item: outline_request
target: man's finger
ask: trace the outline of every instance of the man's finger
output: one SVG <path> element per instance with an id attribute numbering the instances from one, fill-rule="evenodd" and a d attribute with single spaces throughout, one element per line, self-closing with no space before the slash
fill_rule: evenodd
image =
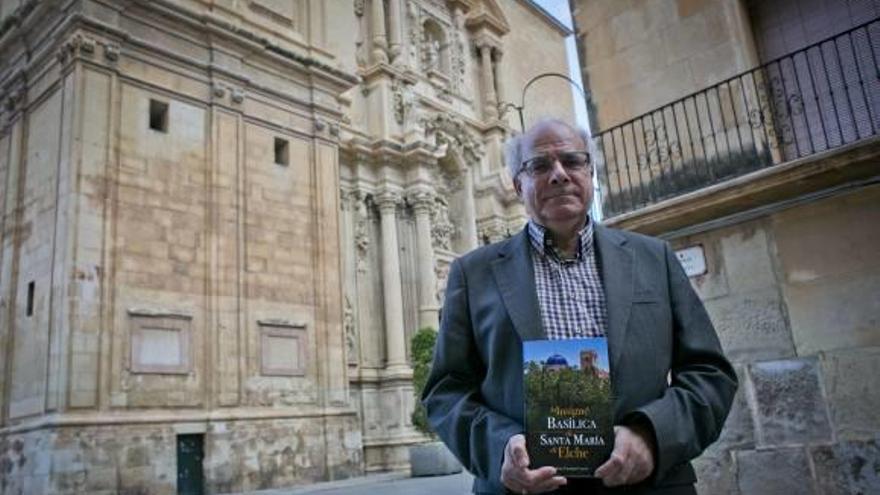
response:
<path id="1" fill-rule="evenodd" d="M 567 478 L 560 476 L 554 476 L 549 479 L 540 483 L 536 484 L 532 490 L 533 493 L 540 493 L 549 492 L 558 489 L 558 488 L 567 484 Z"/>
<path id="2" fill-rule="evenodd" d="M 614 484 L 608 486 L 617 486 L 631 483 L 633 480 L 633 471 L 634 465 L 631 458 L 623 463 L 620 470 L 617 474 L 618 475 L 614 477 L 609 481 Z"/>
<path id="3" fill-rule="evenodd" d="M 566 482 L 565 478 L 561 476 L 556 476 L 557 472 L 556 468 L 550 466 L 546 466 L 535 470 L 526 470 L 522 472 L 522 477 L 518 481 L 526 490 L 529 493 L 540 493 L 554 490 Z"/>
<path id="4" fill-rule="evenodd" d="M 620 474 L 623 468 L 623 458 L 621 454 L 616 451 L 613 451 L 611 457 L 595 471 L 595 476 L 601 478 L 606 485 L 610 482 L 615 480 Z"/>
<path id="5" fill-rule="evenodd" d="M 513 446 L 514 454 L 514 460 L 515 464 L 519 467 L 524 468 L 528 467 L 529 463 L 529 459 L 527 451 L 524 444 L 517 444 Z"/>
<path id="6" fill-rule="evenodd" d="M 511 437 L 508 441 L 505 447 L 501 476 L 501 481 L 504 486 L 518 493 L 522 493 L 525 487 L 522 483 L 522 479 L 525 468 L 519 466 L 520 460 L 519 461 L 520 450 L 524 450 L 525 439 L 523 435 L 518 434 Z"/>

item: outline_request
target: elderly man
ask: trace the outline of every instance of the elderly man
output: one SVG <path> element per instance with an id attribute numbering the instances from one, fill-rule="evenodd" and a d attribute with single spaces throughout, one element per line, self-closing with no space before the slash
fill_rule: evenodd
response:
<path id="1" fill-rule="evenodd" d="M 506 143 L 506 163 L 529 218 L 528 225 L 511 239 L 477 249 L 456 260 L 451 266 L 433 366 L 423 397 L 432 427 L 475 477 L 475 493 L 609 493 L 694 494 L 695 473 L 689 462 L 718 437 L 737 387 L 735 372 L 724 357 L 711 322 L 668 244 L 659 240 L 598 225 L 587 215 L 592 198 L 592 172 L 587 135 L 558 120 L 545 120 Z M 614 407 L 615 437 L 611 458 L 597 469 L 595 479 L 565 479 L 550 465 L 531 470 L 523 433 L 522 340 L 597 337 L 608 338 Z"/>

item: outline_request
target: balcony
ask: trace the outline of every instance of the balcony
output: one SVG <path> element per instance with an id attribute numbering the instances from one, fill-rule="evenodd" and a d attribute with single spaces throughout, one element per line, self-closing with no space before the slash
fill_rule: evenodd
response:
<path id="1" fill-rule="evenodd" d="M 671 230 L 858 181 L 878 179 L 880 152 L 880 68 L 880 20 L 874 20 L 738 75 L 594 135 L 603 210 L 608 223 L 655 234 Z"/>

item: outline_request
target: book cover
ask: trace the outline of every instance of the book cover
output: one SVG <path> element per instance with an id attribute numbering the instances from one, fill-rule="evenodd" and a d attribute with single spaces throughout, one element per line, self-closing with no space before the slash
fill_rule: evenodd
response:
<path id="1" fill-rule="evenodd" d="M 607 342 L 605 338 L 545 340 L 526 341 L 523 346 L 526 444 L 533 469 L 547 465 L 556 467 L 561 475 L 572 477 L 592 477 L 596 469 L 609 458 L 614 442 L 612 398 Z"/>

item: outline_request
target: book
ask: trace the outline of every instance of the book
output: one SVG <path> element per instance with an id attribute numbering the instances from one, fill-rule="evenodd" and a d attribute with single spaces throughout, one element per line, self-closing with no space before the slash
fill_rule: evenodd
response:
<path id="1" fill-rule="evenodd" d="M 526 445 L 532 469 L 544 466 L 555 466 L 560 475 L 571 477 L 593 477 L 595 470 L 608 459 L 613 448 L 613 405 L 607 343 L 606 338 L 585 338 L 579 339 L 544 340 L 527 341 L 523 343 L 523 357 Z"/>

